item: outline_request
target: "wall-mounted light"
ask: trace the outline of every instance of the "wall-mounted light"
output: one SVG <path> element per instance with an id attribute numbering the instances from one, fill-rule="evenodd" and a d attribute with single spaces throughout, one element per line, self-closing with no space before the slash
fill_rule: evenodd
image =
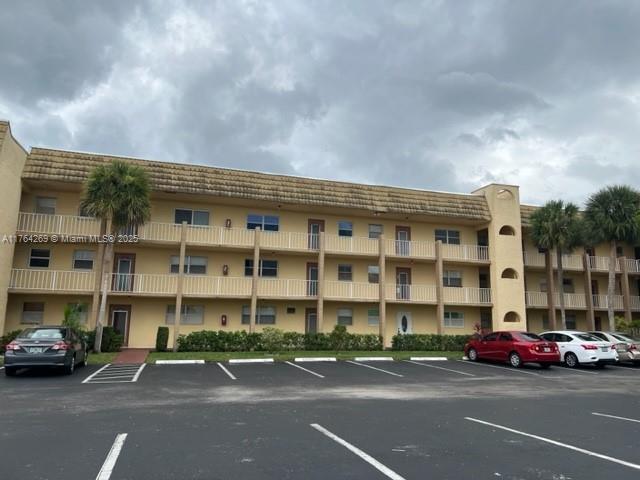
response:
<path id="1" fill-rule="evenodd" d="M 224 264 L 222 268 L 222 272 L 224 276 L 227 276 L 229 272 L 229 266 L 226 264 Z"/>

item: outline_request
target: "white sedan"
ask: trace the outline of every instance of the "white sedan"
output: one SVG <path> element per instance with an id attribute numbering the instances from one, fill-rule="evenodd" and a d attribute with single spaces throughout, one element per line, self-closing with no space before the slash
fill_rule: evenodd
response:
<path id="1" fill-rule="evenodd" d="M 564 331 L 552 331 L 541 333 L 540 336 L 546 340 L 555 342 L 559 348 L 561 359 L 567 367 L 573 368 L 583 364 L 594 364 L 599 367 L 603 367 L 607 364 L 614 364 L 618 362 L 618 354 L 615 347 L 611 342 L 605 341 L 588 333 L 578 331 L 566 330 Z"/>

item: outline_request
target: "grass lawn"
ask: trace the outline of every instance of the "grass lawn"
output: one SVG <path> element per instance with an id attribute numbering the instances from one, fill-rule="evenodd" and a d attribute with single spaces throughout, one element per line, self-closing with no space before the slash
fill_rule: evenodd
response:
<path id="1" fill-rule="evenodd" d="M 104 364 L 111 363 L 117 355 L 117 352 L 110 353 L 89 353 L 88 360 L 88 365 Z"/>
<path id="2" fill-rule="evenodd" d="M 413 356 L 432 356 L 459 359 L 463 356 L 463 352 L 459 351 L 447 351 L 443 352 L 435 351 L 350 351 L 343 352 L 325 351 L 287 351 L 273 354 L 265 352 L 151 352 L 146 359 L 146 363 L 155 363 L 156 360 L 204 360 L 209 362 L 224 361 L 231 359 L 272 358 L 277 361 L 281 361 L 292 360 L 296 357 L 335 357 L 340 360 L 348 360 L 358 356 L 391 356 L 397 360 L 408 359 Z"/>

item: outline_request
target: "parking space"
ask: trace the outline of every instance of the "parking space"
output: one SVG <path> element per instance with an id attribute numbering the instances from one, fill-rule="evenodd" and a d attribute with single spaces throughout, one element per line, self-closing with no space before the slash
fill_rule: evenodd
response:
<path id="1" fill-rule="evenodd" d="M 71 376 L 38 373 L 0 379 L 0 450 L 13 461 L 0 463 L 0 478 L 97 478 L 101 480 L 143 478 L 247 478 L 357 478 L 378 479 L 459 478 L 566 479 L 637 478 L 640 461 L 636 440 L 640 427 L 639 404 L 633 393 L 640 390 L 640 368 L 615 367 L 572 370 L 556 367 L 546 370 L 533 366 L 516 370 L 504 365 L 451 360 L 442 362 L 414 361 L 376 362 L 279 362 L 272 364 L 135 365 L 88 367 Z"/>

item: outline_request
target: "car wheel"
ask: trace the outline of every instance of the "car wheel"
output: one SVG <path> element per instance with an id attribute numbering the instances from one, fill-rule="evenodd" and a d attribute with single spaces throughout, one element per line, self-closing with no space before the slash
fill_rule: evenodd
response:
<path id="1" fill-rule="evenodd" d="M 71 359 L 71 361 L 69 365 L 64 367 L 64 373 L 68 375 L 72 375 L 75 369 L 76 360 L 75 362 L 75 354 L 74 354 Z"/>
<path id="2" fill-rule="evenodd" d="M 551 365 L 552 364 L 546 363 L 541 363 L 540 365 L 542 369 L 549 369 Z"/>
<path id="3" fill-rule="evenodd" d="M 17 372 L 17 369 L 13 367 L 5 367 L 5 375 L 8 376 L 15 376 Z"/>
<path id="4" fill-rule="evenodd" d="M 474 348 L 470 348 L 467 354 L 468 359 L 471 361 L 476 361 L 478 360 L 478 356 L 477 352 Z"/>
<path id="5" fill-rule="evenodd" d="M 577 357 L 574 353 L 570 352 L 565 355 L 564 362 L 566 366 L 570 368 L 574 368 L 578 366 L 579 362 Z"/>
<path id="6" fill-rule="evenodd" d="M 509 362 L 512 367 L 517 368 L 521 367 L 522 365 L 522 360 L 520 356 L 517 352 L 511 352 L 509 355 Z"/>

